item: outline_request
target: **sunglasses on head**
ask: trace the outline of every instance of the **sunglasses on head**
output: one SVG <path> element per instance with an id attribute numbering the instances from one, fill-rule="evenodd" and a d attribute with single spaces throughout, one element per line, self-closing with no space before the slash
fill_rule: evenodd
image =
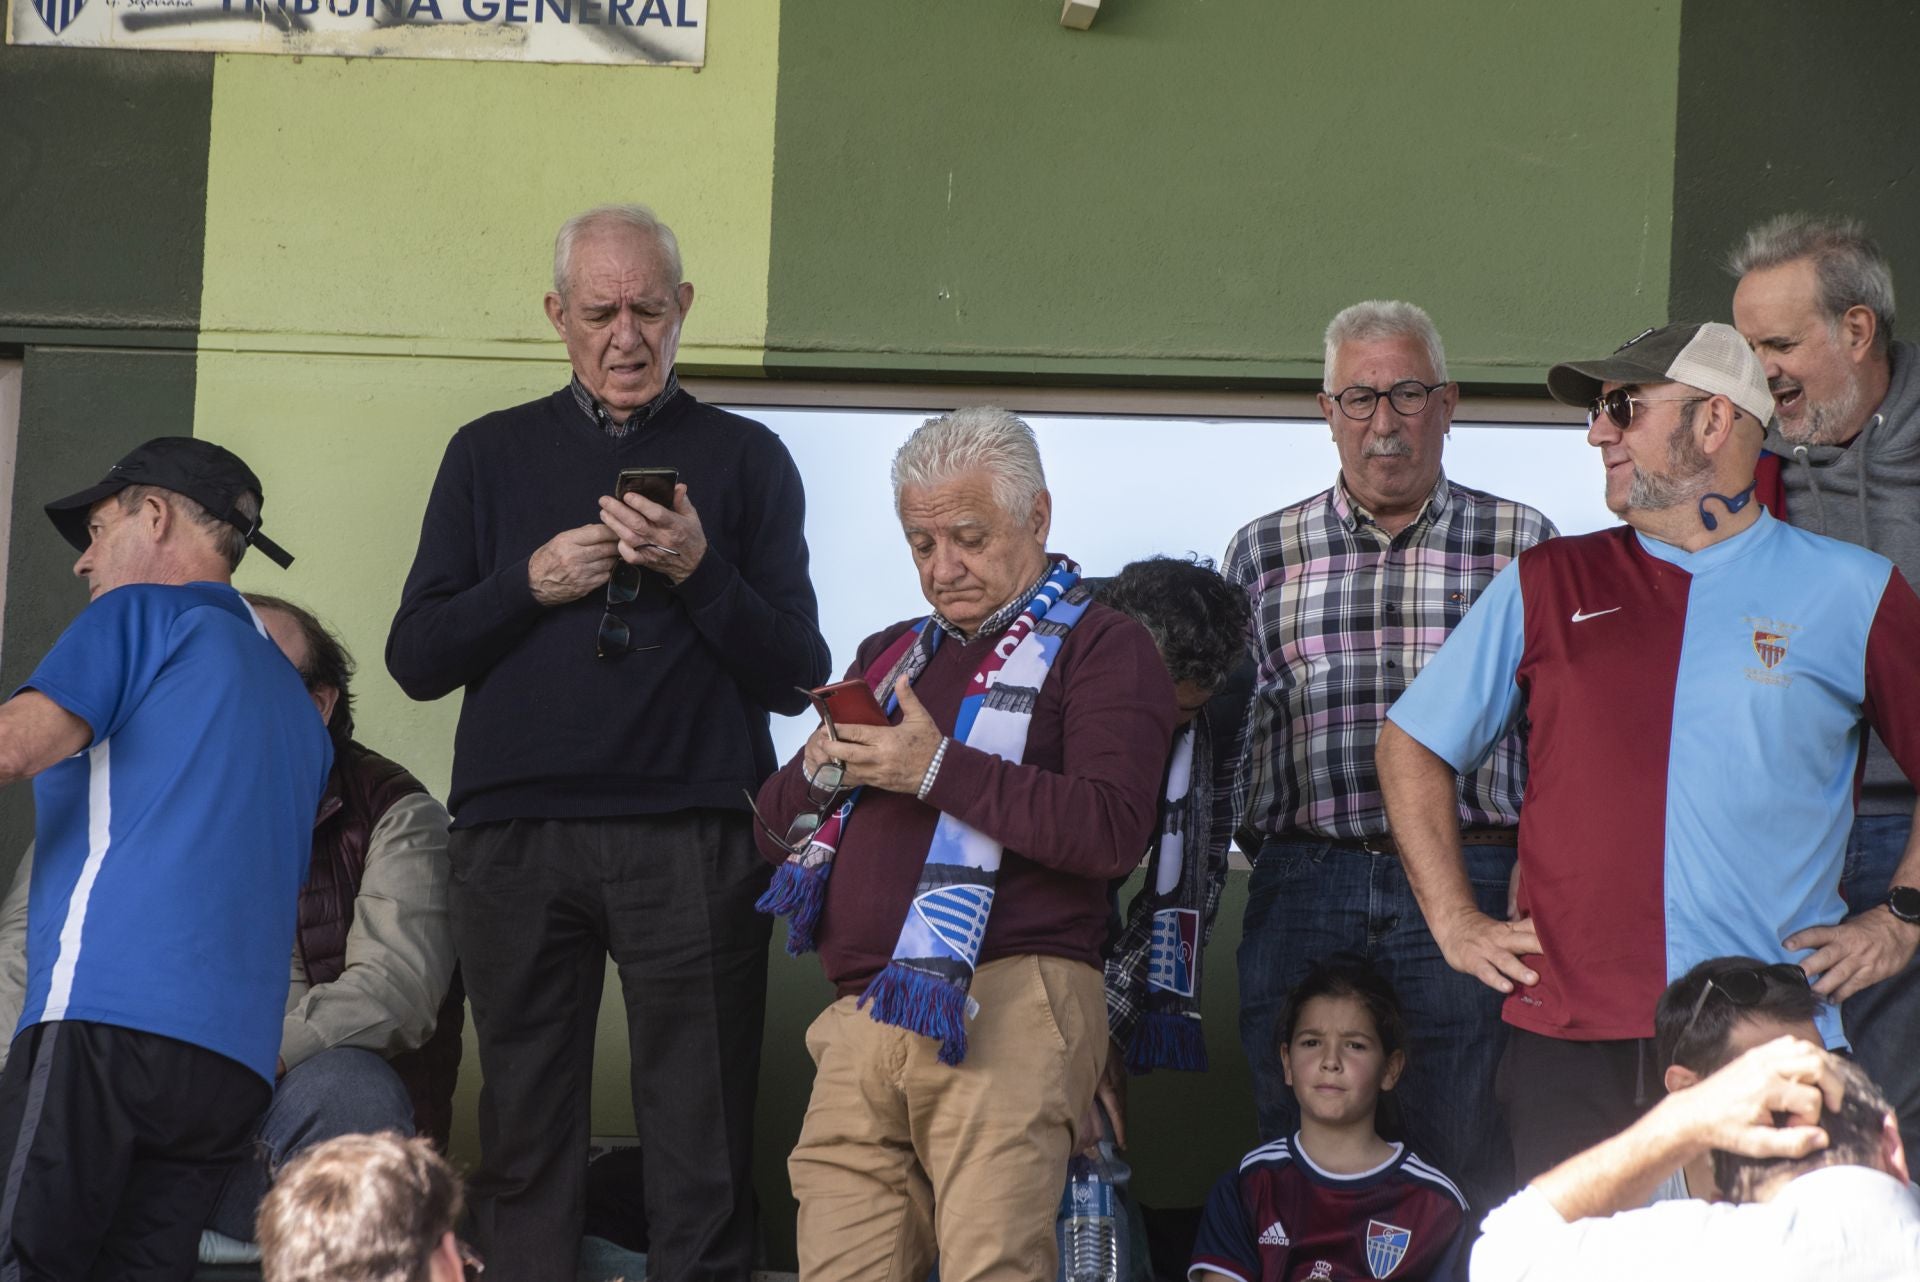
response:
<path id="1" fill-rule="evenodd" d="M 1602 415 L 1623 432 L 1631 426 L 1636 406 L 1674 403 L 1679 404 L 1697 403 L 1711 399 L 1708 395 L 1679 398 L 1648 398 L 1631 395 L 1624 386 L 1602 394 L 1589 404 L 1586 420 L 1590 429 Z"/>
<path id="2" fill-rule="evenodd" d="M 1704 985 L 1676 1042 L 1676 1046 L 1684 1044 L 1694 1028 L 1710 996 L 1717 992 L 1732 1006 L 1742 1009 L 1750 1008 L 1763 1001 L 1771 981 L 1782 985 L 1804 987 L 1810 981 L 1801 966 L 1790 963 L 1777 963 L 1772 965 L 1735 968 L 1709 978 Z"/>

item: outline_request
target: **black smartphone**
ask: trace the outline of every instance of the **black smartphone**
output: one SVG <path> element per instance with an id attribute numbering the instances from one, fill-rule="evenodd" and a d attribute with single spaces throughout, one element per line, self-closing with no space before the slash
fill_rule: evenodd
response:
<path id="1" fill-rule="evenodd" d="M 668 467 L 625 468 L 619 472 L 614 493 L 615 498 L 624 498 L 628 493 L 637 492 L 650 501 L 672 510 L 678 478 L 677 469 Z"/>

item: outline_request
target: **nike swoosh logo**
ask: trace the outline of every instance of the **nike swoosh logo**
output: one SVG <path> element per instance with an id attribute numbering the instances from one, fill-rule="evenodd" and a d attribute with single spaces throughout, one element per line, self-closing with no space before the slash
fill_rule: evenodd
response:
<path id="1" fill-rule="evenodd" d="M 1624 607 L 1613 607 L 1609 609 L 1591 612 L 1576 611 L 1571 617 L 1572 623 L 1577 623 L 1616 612 Z"/>

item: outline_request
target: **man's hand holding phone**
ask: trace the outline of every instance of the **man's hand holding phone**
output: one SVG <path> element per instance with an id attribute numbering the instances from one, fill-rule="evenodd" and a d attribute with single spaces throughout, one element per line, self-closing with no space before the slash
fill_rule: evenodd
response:
<path id="1" fill-rule="evenodd" d="M 845 764 L 845 786 L 869 785 L 910 796 L 916 795 L 944 735 L 917 697 L 904 675 L 894 684 L 902 719 L 898 725 L 878 726 L 838 724 L 834 755 Z"/>
<path id="2" fill-rule="evenodd" d="M 615 535 L 618 555 L 624 562 L 659 572 L 678 585 L 696 569 L 708 546 L 699 516 L 689 499 L 686 485 L 676 482 L 672 469 L 650 469 L 623 471 L 617 486 L 618 494 L 599 499 L 603 525 Z"/>

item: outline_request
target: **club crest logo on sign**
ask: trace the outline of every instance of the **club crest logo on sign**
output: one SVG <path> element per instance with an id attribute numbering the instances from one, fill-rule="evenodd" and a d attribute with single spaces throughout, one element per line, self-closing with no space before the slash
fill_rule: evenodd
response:
<path id="1" fill-rule="evenodd" d="M 85 0 L 33 0 L 33 7 L 51 32 L 57 37 L 78 17 L 85 4 Z"/>
<path id="2" fill-rule="evenodd" d="M 1150 989 L 1176 993 L 1184 997 L 1192 997 L 1195 989 L 1193 960 L 1198 950 L 1200 934 L 1200 913 L 1191 909 L 1164 909 L 1154 913 L 1148 977 Z"/>
<path id="3" fill-rule="evenodd" d="M 1382 1279 L 1388 1278 L 1402 1261 L 1409 1247 L 1411 1235 L 1409 1229 L 1370 1219 L 1366 1236 L 1366 1252 L 1369 1269 L 1375 1278 Z"/>
<path id="4" fill-rule="evenodd" d="M 1767 669 L 1774 669 L 1784 659 L 1788 648 L 1788 638 L 1784 634 L 1755 628 L 1752 634 L 1752 646 L 1755 653 Z"/>

